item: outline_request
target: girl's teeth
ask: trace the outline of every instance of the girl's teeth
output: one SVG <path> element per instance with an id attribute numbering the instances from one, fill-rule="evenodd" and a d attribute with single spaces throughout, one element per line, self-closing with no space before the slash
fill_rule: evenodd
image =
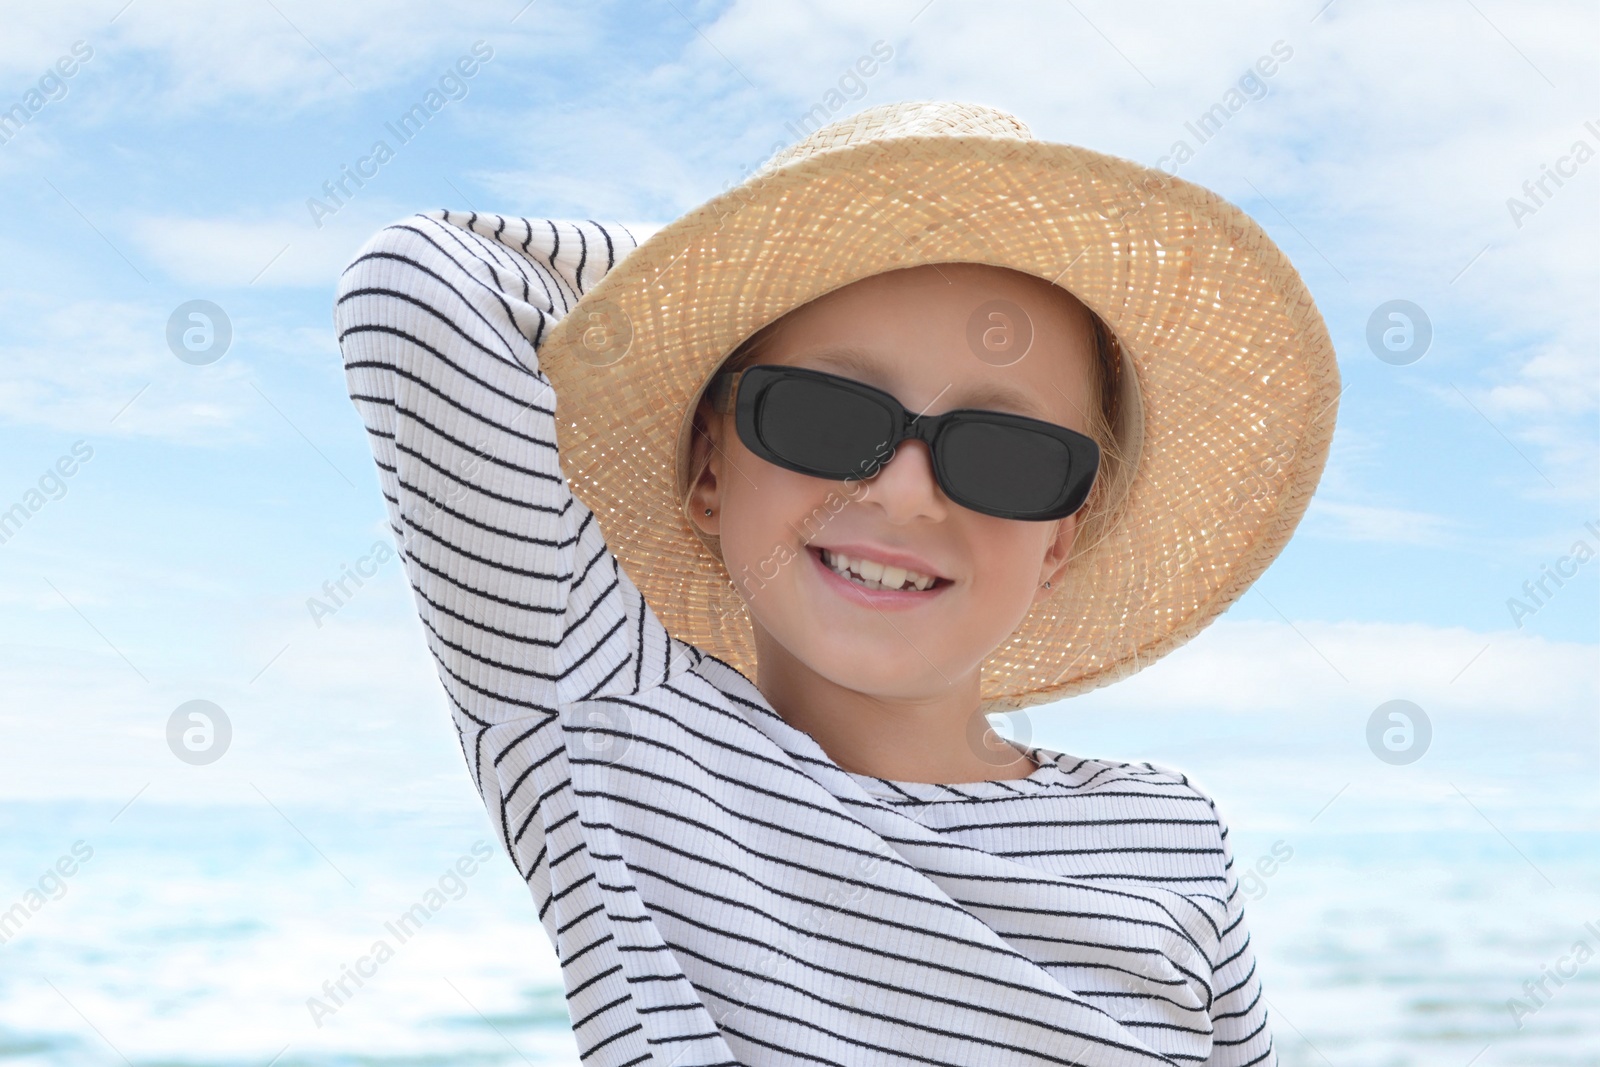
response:
<path id="1" fill-rule="evenodd" d="M 896 567 L 869 560 L 853 560 L 846 556 L 827 550 L 822 550 L 823 560 L 829 567 L 855 583 L 870 589 L 900 590 L 908 584 L 910 589 L 924 591 L 932 586 L 936 580 L 931 576 L 921 575 Z"/>

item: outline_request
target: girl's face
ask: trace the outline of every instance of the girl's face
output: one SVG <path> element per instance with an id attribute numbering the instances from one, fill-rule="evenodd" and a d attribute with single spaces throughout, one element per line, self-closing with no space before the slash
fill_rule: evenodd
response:
<path id="1" fill-rule="evenodd" d="M 984 515 L 950 502 L 936 485 L 926 444 L 909 439 L 866 481 L 838 482 L 792 472 L 756 457 L 743 445 L 730 413 L 710 417 L 712 448 L 697 440 L 694 460 L 707 463 L 692 500 L 691 516 L 706 533 L 719 535 L 724 562 L 752 616 L 761 674 L 806 675 L 865 696 L 916 703 L 949 699 L 952 685 L 976 693 L 980 664 L 1015 628 L 1064 568 L 1078 518 L 1033 523 Z M 890 393 L 914 414 L 934 415 L 961 406 L 1002 410 L 1044 419 L 1087 433 L 1093 336 L 1086 310 L 1044 279 L 985 265 L 939 263 L 875 275 L 834 291 L 794 311 L 781 322 L 756 362 L 808 367 L 864 381 Z M 926 592 L 874 592 L 837 574 L 824 561 L 834 551 L 938 578 Z M 1032 343 L 1022 357 L 968 340 L 993 324 L 984 305 L 992 303 L 1032 327 Z"/>

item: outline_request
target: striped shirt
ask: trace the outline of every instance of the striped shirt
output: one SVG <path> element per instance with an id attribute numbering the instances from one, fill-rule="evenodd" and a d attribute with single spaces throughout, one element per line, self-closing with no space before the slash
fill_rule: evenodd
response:
<path id="1" fill-rule="evenodd" d="M 592 512 L 568 491 L 555 448 L 555 399 L 536 356 L 548 328 L 638 243 L 623 226 L 438 211 L 413 215 L 375 233 L 342 274 L 334 314 L 350 394 L 368 433 L 388 516 L 472 778 L 560 960 L 576 1046 L 591 1067 L 742 1065 L 1252 1065 L 1277 1063 L 1224 823 L 1210 797 L 1182 774 L 1150 764 L 1083 759 L 1034 746 L 1035 772 L 1023 779 L 940 785 L 884 780 L 845 771 L 807 733 L 785 723 L 749 680 L 718 658 L 669 635 L 608 548 Z"/>

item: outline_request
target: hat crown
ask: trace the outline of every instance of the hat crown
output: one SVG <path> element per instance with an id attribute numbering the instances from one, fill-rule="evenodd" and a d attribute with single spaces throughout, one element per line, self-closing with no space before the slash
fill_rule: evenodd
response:
<path id="1" fill-rule="evenodd" d="M 1028 126 L 1014 115 L 985 105 L 947 101 L 912 101 L 877 105 L 819 128 L 799 142 L 774 154 L 759 170 L 765 172 L 828 151 L 874 141 L 908 137 L 965 135 L 970 134 L 1032 141 L 1033 136 Z"/>

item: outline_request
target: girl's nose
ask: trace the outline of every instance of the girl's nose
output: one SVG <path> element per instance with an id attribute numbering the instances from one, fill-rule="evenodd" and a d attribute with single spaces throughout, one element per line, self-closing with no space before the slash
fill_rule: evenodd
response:
<path id="1" fill-rule="evenodd" d="M 931 453 L 925 443 L 919 440 L 907 440 L 900 443 L 890 457 L 864 483 L 865 491 L 858 499 L 875 503 L 883 509 L 890 521 L 902 524 L 920 516 L 936 520 L 944 518 L 950 505 L 939 488 L 934 475 Z"/>

